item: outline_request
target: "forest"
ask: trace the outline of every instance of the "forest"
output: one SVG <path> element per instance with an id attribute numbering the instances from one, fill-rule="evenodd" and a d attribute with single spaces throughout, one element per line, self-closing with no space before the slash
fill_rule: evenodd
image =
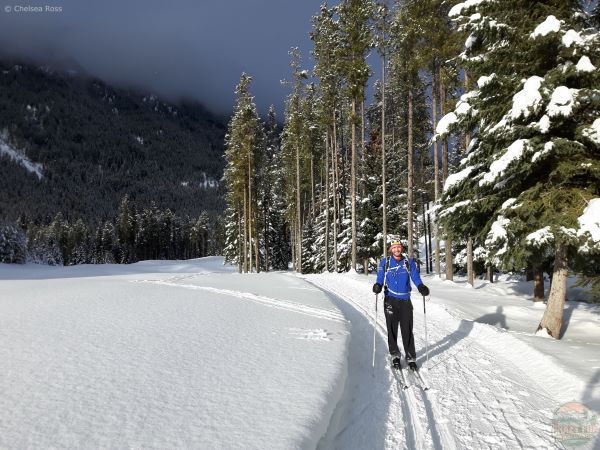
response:
<path id="1" fill-rule="evenodd" d="M 145 91 L 112 86 L 88 75 L 7 59 L 0 61 L 0 261 L 21 263 L 27 260 L 47 264 L 108 263 L 129 263 L 144 259 L 182 259 L 218 253 L 219 217 L 223 210 L 223 193 L 219 181 L 224 169 L 223 144 L 226 119 L 215 116 L 196 101 L 169 102 Z"/>
<path id="2" fill-rule="evenodd" d="M 552 279 L 547 309 L 540 326 L 558 337 L 556 317 L 562 314 L 568 275 L 576 275 L 581 283 L 589 285 L 597 300 L 600 293 L 600 237 L 597 232 L 600 209 L 600 78 L 597 68 L 600 63 L 600 11 L 596 3 L 573 1 L 515 1 L 469 0 L 464 2 L 431 0 L 384 3 L 366 0 L 344 0 L 333 6 L 323 5 L 312 19 L 313 67 L 304 69 L 302 56 L 296 48 L 290 51 L 291 78 L 282 134 L 274 135 L 274 111 L 264 120 L 258 116 L 251 91 L 251 75 L 243 73 L 236 90 L 237 101 L 225 141 L 226 169 L 225 258 L 244 272 L 284 268 L 289 260 L 297 273 L 355 271 L 368 274 L 386 252 L 386 244 L 392 237 L 403 239 L 409 257 L 417 259 L 423 268 L 452 280 L 455 273 L 466 274 L 471 285 L 476 274 L 492 277 L 495 270 L 522 272 L 534 281 L 533 298 L 543 301 L 545 273 Z M 377 71 L 366 60 L 374 52 L 381 60 Z M 376 91 L 372 102 L 366 103 L 369 82 Z"/>

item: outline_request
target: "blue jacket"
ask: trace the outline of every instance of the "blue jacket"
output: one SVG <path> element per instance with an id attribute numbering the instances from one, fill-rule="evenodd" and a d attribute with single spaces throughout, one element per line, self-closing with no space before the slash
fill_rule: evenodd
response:
<path id="1" fill-rule="evenodd" d="M 413 259 L 408 259 L 408 271 L 406 265 L 407 260 L 404 256 L 398 262 L 392 255 L 387 258 L 383 258 L 379 263 L 377 277 L 377 283 L 386 287 L 385 294 L 387 296 L 403 300 L 409 300 L 411 289 L 410 280 L 412 279 L 413 283 L 418 287 L 422 282 L 415 263 Z M 387 275 L 385 270 L 386 260 L 389 260 Z"/>

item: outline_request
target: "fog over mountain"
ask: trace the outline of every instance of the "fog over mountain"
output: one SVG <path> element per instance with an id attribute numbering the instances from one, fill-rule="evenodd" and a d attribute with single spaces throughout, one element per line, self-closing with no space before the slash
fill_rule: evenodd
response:
<path id="1" fill-rule="evenodd" d="M 35 2 L 7 4 L 0 11 L 0 57 L 15 57 L 92 75 L 112 84 L 148 89 L 170 100 L 188 98 L 199 101 L 218 114 L 230 114 L 234 101 L 234 89 L 243 70 L 253 76 L 252 91 L 261 114 L 265 113 L 271 103 L 275 105 L 281 118 L 283 111 L 283 101 L 290 89 L 279 81 L 290 77 L 288 50 L 297 45 L 303 53 L 305 67 L 312 68 L 308 53 L 312 46 L 308 34 L 310 30 L 310 17 L 319 11 L 320 0 L 254 0 L 200 1 L 182 0 L 171 2 L 152 0 L 133 0 L 126 2 L 111 0 L 100 2 L 65 0 L 60 2 Z"/>

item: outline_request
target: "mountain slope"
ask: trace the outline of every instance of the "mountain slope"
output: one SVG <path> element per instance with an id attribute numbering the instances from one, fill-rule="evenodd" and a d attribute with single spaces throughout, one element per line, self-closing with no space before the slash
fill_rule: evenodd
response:
<path id="1" fill-rule="evenodd" d="M 0 152 L 0 219 L 13 220 L 23 213 L 33 220 L 44 220 L 60 211 L 68 218 L 84 218 L 87 222 L 111 217 L 125 193 L 141 205 L 153 203 L 162 208 L 170 208 L 178 214 L 196 216 L 204 209 L 213 214 L 222 210 L 222 196 L 218 183 L 224 166 L 222 146 L 226 128 L 223 119 L 217 118 L 197 103 L 171 104 L 149 94 L 109 86 L 96 79 L 57 72 L 47 68 L 0 61 L 0 144 L 6 151 Z M 40 165 L 41 178 L 24 166 L 24 161 Z"/>

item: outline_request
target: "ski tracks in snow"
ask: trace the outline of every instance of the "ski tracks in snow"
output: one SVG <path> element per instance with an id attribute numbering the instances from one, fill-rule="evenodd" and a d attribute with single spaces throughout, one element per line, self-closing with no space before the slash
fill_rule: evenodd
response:
<path id="1" fill-rule="evenodd" d="M 442 419 L 436 405 L 435 390 L 423 391 L 417 379 L 408 370 L 404 370 L 405 377 L 410 387 L 403 390 L 391 371 L 387 356 L 387 332 L 380 312 L 377 323 L 379 364 L 376 368 L 377 372 L 385 371 L 388 375 L 386 391 L 393 395 L 389 408 L 387 424 L 386 448 L 423 449 L 427 448 L 446 449 L 457 449 L 449 421 Z M 346 291 L 341 291 L 328 283 L 321 283 L 319 279 L 310 277 L 309 281 L 315 285 L 343 300 L 368 320 L 371 328 L 375 320 L 365 307 L 344 292 L 356 292 L 353 285 Z M 362 340 L 367 337 L 369 330 L 365 329 Z M 360 357 L 367 359 L 369 355 L 363 353 Z M 341 448 L 348 444 L 333 446 Z M 351 391 L 347 395 L 354 395 Z"/>
<path id="2" fill-rule="evenodd" d="M 294 312 L 307 315 L 318 318 L 330 320 L 338 322 L 347 322 L 343 315 L 336 311 L 298 303 L 281 299 L 273 298 L 248 292 L 239 291 L 192 284 L 184 284 L 180 282 L 192 278 L 196 275 L 187 276 L 176 278 L 176 277 L 164 280 L 137 280 L 138 283 L 148 283 L 160 285 L 170 286 L 187 289 L 204 291 L 227 296 L 235 297 L 240 299 L 247 300 L 270 307 Z"/>
<path id="3" fill-rule="evenodd" d="M 377 324 L 377 373 L 384 372 L 390 374 L 385 385 L 373 384 L 372 398 L 382 397 L 375 389 L 385 389 L 391 396 L 387 420 L 386 448 L 447 449 L 465 448 L 482 449 L 520 448 L 531 449 L 543 449 L 556 447 L 551 425 L 552 413 L 557 404 L 542 387 L 533 382 L 521 369 L 493 353 L 493 345 L 485 345 L 487 340 L 493 340 L 493 333 L 502 333 L 491 327 L 463 320 L 458 324 L 441 309 L 428 312 L 429 355 L 428 370 L 422 370 L 431 389 L 423 392 L 414 376 L 405 369 L 405 375 L 410 387 L 406 390 L 399 389 L 387 362 L 387 334 L 381 296 Z M 338 305 L 352 322 L 352 333 L 362 332 L 361 338 L 370 344 L 361 348 L 351 348 L 349 352 L 363 352 L 358 357 L 371 362 L 370 355 L 372 340 L 367 329 L 357 330 L 350 309 L 355 310 L 369 324 L 371 336 L 373 328 L 374 299 L 365 280 L 357 280 L 344 276 L 322 274 L 317 276 L 304 276 L 309 282 L 341 299 Z M 421 303 L 418 297 L 413 300 L 414 309 L 414 329 L 419 362 L 422 367 L 425 362 L 424 324 Z M 334 442 L 334 448 L 361 448 L 346 442 Z M 357 396 L 351 391 L 347 391 L 346 396 Z M 511 340 L 503 343 L 510 346 Z"/>

